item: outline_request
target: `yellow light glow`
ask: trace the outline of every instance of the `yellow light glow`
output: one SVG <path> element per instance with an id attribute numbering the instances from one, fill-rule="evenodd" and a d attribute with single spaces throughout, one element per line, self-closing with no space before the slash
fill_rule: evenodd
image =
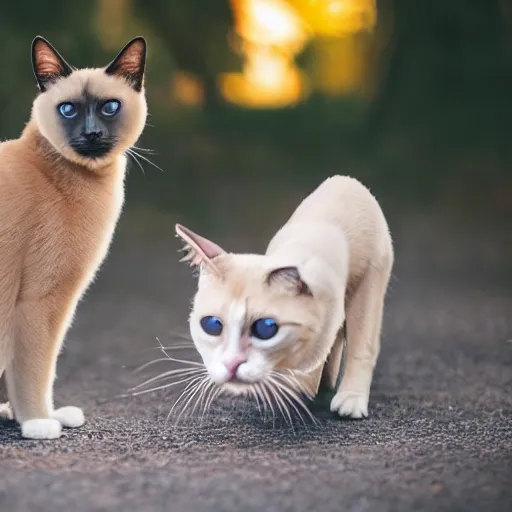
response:
<path id="1" fill-rule="evenodd" d="M 284 0 L 232 0 L 235 15 L 236 31 L 243 40 L 254 45 L 289 47 L 291 51 L 297 52 L 306 41 L 307 36 L 305 23 L 296 11 Z"/>
<path id="2" fill-rule="evenodd" d="M 276 55 L 269 51 L 260 51 L 252 54 L 245 68 L 245 73 L 247 80 L 256 86 L 265 89 L 275 89 L 287 86 L 287 78 L 289 78 L 291 69 L 287 62 L 283 62 L 283 59 L 278 55 Z"/>
<path id="3" fill-rule="evenodd" d="M 367 58 L 364 44 L 356 38 L 352 37 L 344 38 L 324 38 L 315 42 L 314 47 L 315 57 L 313 61 L 313 71 L 316 90 L 328 96 L 337 96 L 355 93 L 360 94 L 366 93 L 367 69 Z"/>
<path id="4" fill-rule="evenodd" d="M 326 95 L 339 95 L 361 91 L 366 77 L 365 61 L 367 57 L 363 49 L 353 37 L 361 32 L 373 30 L 377 18 L 376 0 L 231 0 L 235 17 L 235 30 L 241 41 L 239 48 L 244 58 L 243 72 L 224 74 L 219 77 L 220 92 L 230 102 L 250 108 L 277 108 L 295 104 L 306 98 L 310 92 L 309 80 L 297 68 L 293 60 L 313 36 L 321 36 L 325 43 L 315 45 L 316 61 L 313 65 L 315 87 Z"/>
<path id="5" fill-rule="evenodd" d="M 231 102 L 243 106 L 254 108 L 276 108 L 289 106 L 298 103 L 308 94 L 309 90 L 305 76 L 290 62 L 280 56 L 268 51 L 260 50 L 251 53 L 242 73 L 228 73 L 220 76 L 219 84 L 222 95 Z"/>
<path id="6" fill-rule="evenodd" d="M 316 35 L 329 36 L 345 36 L 354 34 L 361 31 L 370 30 L 375 27 L 377 19 L 377 13 L 376 0 L 287 0 L 289 4 L 295 8 L 296 12 L 300 14 L 310 28 Z"/>
<path id="7" fill-rule="evenodd" d="M 188 73 L 178 72 L 174 74 L 171 84 L 171 97 L 174 103 L 186 106 L 199 106 L 203 104 L 204 100 L 204 89 L 200 81 L 194 76 Z"/>
<path id="8" fill-rule="evenodd" d="M 243 72 L 224 74 L 219 77 L 219 86 L 221 94 L 229 101 L 238 105 L 253 108 L 278 108 L 296 104 L 308 94 L 309 88 L 304 76 L 294 65 L 294 56 L 303 48 L 309 37 L 305 24 L 301 18 L 285 0 L 232 0 L 235 17 L 236 32 L 242 41 L 240 48 L 244 58 Z"/>

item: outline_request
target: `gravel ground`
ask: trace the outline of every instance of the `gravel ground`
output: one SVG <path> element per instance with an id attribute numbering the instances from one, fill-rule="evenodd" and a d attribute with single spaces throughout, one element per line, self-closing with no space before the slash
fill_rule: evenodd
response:
<path id="1" fill-rule="evenodd" d="M 158 357 L 156 336 L 165 344 L 180 343 L 179 334 L 186 331 L 186 312 L 195 285 L 188 272 L 175 262 L 176 243 L 149 232 L 135 239 L 119 234 L 108 262 L 81 307 L 60 360 L 56 404 L 83 406 L 88 421 L 82 429 L 68 431 L 57 441 L 22 441 L 18 427 L 9 421 L 0 425 L 0 510 L 86 512 L 108 510 L 139 511 L 390 511 L 512 511 L 512 285 L 499 272 L 487 270 L 482 259 L 473 260 L 464 267 L 415 259 L 413 248 L 426 242 L 412 237 L 397 235 L 397 265 L 386 312 L 382 353 L 374 379 L 369 420 L 345 422 L 328 413 L 328 396 L 322 395 L 312 407 L 320 426 L 262 419 L 255 404 L 225 399 L 216 402 L 205 419 L 195 414 L 178 425 L 165 421 L 176 394 L 153 393 L 133 398 L 119 397 L 131 387 L 170 365 L 155 365 L 142 374 L 133 371 L 138 365 Z M 193 351 L 184 350 L 180 356 L 198 358 Z"/>

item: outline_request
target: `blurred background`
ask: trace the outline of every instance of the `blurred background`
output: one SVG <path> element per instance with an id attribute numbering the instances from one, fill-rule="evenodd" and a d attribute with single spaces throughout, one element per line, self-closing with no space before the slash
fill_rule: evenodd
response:
<path id="1" fill-rule="evenodd" d="M 356 176 L 369 186 L 383 205 L 399 248 L 398 263 L 425 261 L 426 269 L 451 274 L 488 271 L 503 277 L 512 259 L 512 180 L 510 138 L 512 134 L 512 2 L 505 0 L 204 0 L 92 0 L 88 2 L 51 1 L 51 9 L 46 2 L 6 2 L 0 20 L 0 66 L 3 71 L 0 86 L 0 134 L 3 139 L 18 136 L 28 118 L 30 105 L 36 93 L 30 60 L 30 44 L 36 33 L 45 36 L 76 67 L 105 65 L 131 37 L 142 34 L 148 39 L 147 94 L 151 116 L 139 145 L 156 153 L 140 152 L 160 169 L 139 158 L 144 171 L 132 160 L 127 185 L 127 206 L 120 230 L 137 240 L 152 230 L 154 236 L 171 237 L 176 219 L 212 235 L 239 240 L 230 250 L 263 250 L 266 239 L 280 226 L 302 198 L 329 175 L 338 173 Z"/>
<path id="2" fill-rule="evenodd" d="M 168 502 L 186 510 L 339 510 L 340 495 L 349 510 L 506 510 L 510 502 L 512 375 L 512 0 L 51 0 L 3 1 L 0 14 L 0 140 L 19 136 L 37 91 L 30 60 L 30 43 L 37 33 L 45 37 L 76 67 L 105 66 L 131 37 L 143 34 L 148 40 L 147 89 L 150 117 L 140 143 L 139 163 L 131 161 L 127 181 L 127 201 L 108 260 L 81 305 L 59 361 L 56 404 L 84 406 L 88 423 L 53 445 L 20 443 L 18 427 L 0 428 L 0 509 L 23 510 L 112 510 L 168 510 Z M 330 175 L 351 174 L 368 185 L 383 207 L 394 239 L 396 260 L 385 312 L 382 348 L 373 383 L 368 422 L 342 422 L 331 416 L 326 403 L 317 412 L 323 429 L 308 435 L 293 437 L 287 429 L 262 423 L 252 402 L 237 416 L 226 398 L 204 423 L 174 430 L 165 420 L 174 400 L 164 393 L 117 399 L 146 378 L 131 370 L 159 356 L 156 339 L 179 350 L 187 331 L 187 315 L 197 282 L 179 262 L 173 223 L 181 222 L 233 252 L 264 251 L 270 238 L 307 194 Z M 169 368 L 169 360 L 147 368 L 147 378 Z M 183 358 L 200 358 L 194 349 L 177 352 Z M 284 495 L 298 506 L 283 507 Z"/>

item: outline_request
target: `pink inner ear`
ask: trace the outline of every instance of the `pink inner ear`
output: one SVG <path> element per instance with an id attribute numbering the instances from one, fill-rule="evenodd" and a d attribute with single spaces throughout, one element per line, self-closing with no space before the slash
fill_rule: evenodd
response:
<path id="1" fill-rule="evenodd" d="M 221 254 L 225 254 L 225 251 L 219 246 L 213 242 L 197 234 L 182 225 L 176 224 L 176 231 L 179 236 L 192 247 L 199 250 L 207 259 L 212 259 Z"/>
<path id="2" fill-rule="evenodd" d="M 140 58 L 135 56 L 131 56 L 124 58 L 120 66 L 121 71 L 128 74 L 138 72 L 138 71 L 140 67 Z"/>
<path id="3" fill-rule="evenodd" d="M 115 65 L 116 73 L 129 75 L 139 73 L 141 70 L 141 64 L 143 63 L 145 50 L 145 44 L 141 41 L 135 41 L 128 45 L 115 60 Z"/>
<path id="4" fill-rule="evenodd" d="M 37 67 L 38 73 L 52 75 L 61 73 L 62 67 L 58 59 L 55 55 L 49 48 L 44 45 L 40 44 L 36 51 L 36 55 Z"/>
<path id="5" fill-rule="evenodd" d="M 212 259 L 221 254 L 225 254 L 225 251 L 216 244 L 205 238 L 178 224 L 176 224 L 175 228 L 177 235 L 188 245 L 184 248 L 189 253 L 179 261 L 188 262 L 191 266 L 200 265 L 202 262 L 210 271 L 220 277 L 221 273 L 215 263 Z"/>

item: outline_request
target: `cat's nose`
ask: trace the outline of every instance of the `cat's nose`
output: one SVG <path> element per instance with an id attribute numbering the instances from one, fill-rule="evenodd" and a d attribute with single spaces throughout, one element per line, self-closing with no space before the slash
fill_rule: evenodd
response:
<path id="1" fill-rule="evenodd" d="M 88 142 L 93 143 L 95 142 L 102 137 L 103 134 L 102 131 L 97 130 L 99 131 L 90 131 L 86 132 L 82 135 L 86 138 Z"/>
<path id="2" fill-rule="evenodd" d="M 223 363 L 228 372 L 229 376 L 229 380 L 231 380 L 236 377 L 236 374 L 238 369 L 240 365 L 246 362 L 246 358 L 234 358 L 236 359 L 224 360 Z"/>

